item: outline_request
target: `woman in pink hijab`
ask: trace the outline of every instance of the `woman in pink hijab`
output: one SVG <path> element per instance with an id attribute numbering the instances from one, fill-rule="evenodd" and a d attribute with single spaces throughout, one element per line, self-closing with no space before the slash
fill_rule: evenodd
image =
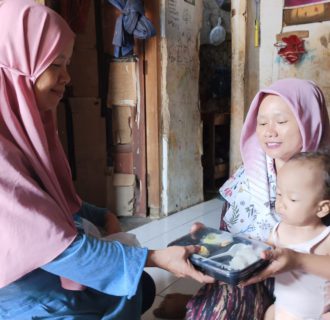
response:
<path id="1" fill-rule="evenodd" d="M 71 181 L 71 173 L 54 124 L 54 116 L 58 104 L 70 79 L 67 69 L 73 49 L 74 35 L 64 20 L 52 10 L 31 0 L 2 0 L 0 4 L 0 216 L 0 319 L 20 320 L 35 319 L 140 319 L 146 296 L 141 294 L 146 290 L 143 282 L 145 266 L 160 267 L 181 276 L 189 276 L 201 282 L 210 282 L 214 280 L 193 269 L 187 258 L 198 249 L 193 246 L 168 248 L 157 250 L 127 246 L 117 241 L 104 241 L 86 235 L 81 226 L 81 218 L 87 218 L 96 224 L 112 223 L 111 229 L 118 232 L 118 221 L 105 209 L 97 208 L 80 200 Z"/>
<path id="2" fill-rule="evenodd" d="M 226 202 L 221 221 L 221 229 L 225 229 L 235 234 L 241 233 L 260 240 L 267 241 L 272 228 L 279 222 L 280 218 L 275 211 L 276 183 L 276 173 L 287 160 L 301 151 L 314 151 L 320 148 L 329 147 L 330 139 L 329 118 L 323 95 L 320 89 L 311 81 L 296 79 L 285 79 L 277 81 L 268 88 L 260 90 L 252 102 L 243 127 L 241 137 L 241 152 L 243 164 L 236 172 L 220 189 L 220 193 Z M 274 261 L 266 269 L 255 277 L 246 282 L 244 288 L 231 286 L 221 283 L 204 286 L 189 302 L 186 318 L 190 320 L 253 319 L 262 319 L 265 311 L 272 300 L 272 281 L 268 280 L 254 285 L 250 285 L 289 269 L 302 268 L 308 272 L 330 280 L 330 274 L 329 270 L 330 258 L 324 255 L 318 263 L 314 263 L 320 256 L 313 255 L 295 254 L 290 250 L 272 250 L 264 258 Z M 320 270 L 314 266 L 323 266 Z"/>

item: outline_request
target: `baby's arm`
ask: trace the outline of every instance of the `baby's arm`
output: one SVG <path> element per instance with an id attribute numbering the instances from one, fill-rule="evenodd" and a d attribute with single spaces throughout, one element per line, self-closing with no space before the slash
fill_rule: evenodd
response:
<path id="1" fill-rule="evenodd" d="M 317 254 L 309 254 L 297 252 L 286 248 L 275 248 L 275 249 L 262 252 L 261 256 L 263 259 L 270 260 L 270 264 L 263 270 L 260 273 L 246 281 L 243 285 L 248 285 L 262 281 L 267 278 L 272 277 L 277 274 L 295 269 L 299 269 L 311 274 L 316 275 L 325 279 L 330 280 L 330 236 L 325 241 L 322 253 L 317 252 Z"/>
<path id="2" fill-rule="evenodd" d="M 324 240 L 324 241 L 317 246 L 312 254 L 305 254 L 299 253 L 297 256 L 297 268 L 301 269 L 307 273 L 310 273 L 321 277 L 325 279 L 330 280 L 330 235 Z"/>
<path id="3" fill-rule="evenodd" d="M 272 305 L 269 306 L 265 313 L 263 320 L 274 320 L 275 316 L 274 311 L 275 308 L 273 303 Z"/>
<path id="4" fill-rule="evenodd" d="M 327 312 L 323 314 L 321 318 L 323 320 L 330 320 L 330 290 L 329 286 L 326 286 L 325 293 L 325 301 L 326 305 L 324 309 L 324 311 L 326 311 Z M 325 240 L 323 244 L 324 250 L 325 251 L 320 253 L 323 254 L 330 256 L 330 236 L 328 236 Z"/>

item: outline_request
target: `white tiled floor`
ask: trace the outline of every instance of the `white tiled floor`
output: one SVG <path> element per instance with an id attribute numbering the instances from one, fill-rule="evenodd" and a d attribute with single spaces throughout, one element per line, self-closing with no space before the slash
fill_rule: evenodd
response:
<path id="1" fill-rule="evenodd" d="M 223 202 L 218 199 L 213 199 L 169 216 L 165 218 L 153 221 L 130 231 L 136 235 L 141 245 L 153 249 L 162 248 L 166 247 L 168 243 L 188 233 L 190 228 L 193 223 L 198 221 L 203 223 L 207 226 L 217 228 L 219 227 L 220 215 L 221 209 Z M 202 284 L 189 279 L 179 279 L 166 271 L 155 268 L 146 268 L 146 271 L 152 276 L 156 283 L 157 296 L 151 309 L 141 317 L 142 320 L 152 320 L 156 319 L 153 315 L 152 310 L 158 307 L 163 298 L 167 293 L 176 292 L 188 294 L 189 293 L 195 293 Z"/>

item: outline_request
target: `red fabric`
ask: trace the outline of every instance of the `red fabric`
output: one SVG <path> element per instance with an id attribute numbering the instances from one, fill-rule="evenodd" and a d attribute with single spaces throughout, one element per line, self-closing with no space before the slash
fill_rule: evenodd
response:
<path id="1" fill-rule="evenodd" d="M 284 6 L 287 7 L 293 7 L 302 6 L 311 5 L 316 3 L 329 2 L 326 0 L 293 0 L 285 0 Z"/>
<path id="2" fill-rule="evenodd" d="M 284 37 L 282 40 L 284 44 L 285 42 L 285 46 L 281 48 L 278 52 L 279 55 L 286 61 L 291 64 L 295 63 L 300 59 L 301 55 L 305 53 L 306 52 L 304 48 L 304 40 L 300 39 L 297 35 L 292 35 L 288 37 Z"/>

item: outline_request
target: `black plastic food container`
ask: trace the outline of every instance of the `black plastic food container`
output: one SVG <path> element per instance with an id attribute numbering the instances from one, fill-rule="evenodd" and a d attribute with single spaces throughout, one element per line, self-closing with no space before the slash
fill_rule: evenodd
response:
<path id="1" fill-rule="evenodd" d="M 242 235 L 233 235 L 228 232 L 206 227 L 192 234 L 188 234 L 168 244 L 168 246 L 200 245 L 200 250 L 198 254 L 193 254 L 190 258 L 191 262 L 196 268 L 218 280 L 234 285 L 237 285 L 240 281 L 248 279 L 252 275 L 256 273 L 267 266 L 268 261 L 260 258 L 260 252 L 271 249 L 271 247 L 265 243 L 248 238 Z"/>

